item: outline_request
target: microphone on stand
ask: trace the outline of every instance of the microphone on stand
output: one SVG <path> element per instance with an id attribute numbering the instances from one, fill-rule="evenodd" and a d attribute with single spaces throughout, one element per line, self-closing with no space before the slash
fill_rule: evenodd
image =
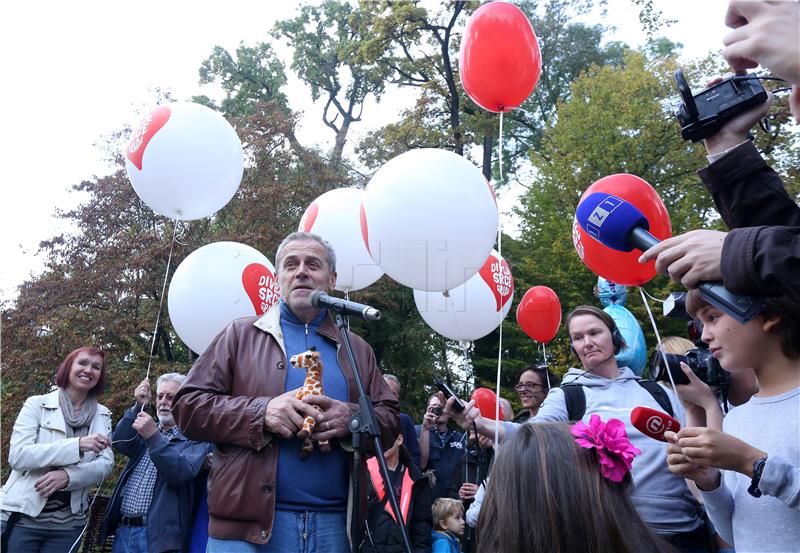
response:
<path id="1" fill-rule="evenodd" d="M 665 413 L 648 407 L 638 406 L 631 413 L 631 422 L 635 428 L 644 434 L 654 439 L 666 442 L 664 435 L 666 431 L 678 432 L 681 427 L 677 420 Z"/>
<path id="2" fill-rule="evenodd" d="M 316 308 L 320 308 L 325 307 L 340 314 L 356 316 L 368 321 L 376 321 L 380 320 L 382 315 L 380 311 L 370 306 L 331 296 L 321 290 L 315 290 L 310 295 L 310 303 Z"/>
<path id="3" fill-rule="evenodd" d="M 635 248 L 644 251 L 661 242 L 649 232 L 650 225 L 647 219 L 639 209 L 627 201 L 607 193 L 595 192 L 586 197 L 577 207 L 576 218 L 583 229 L 591 236 L 609 248 L 620 251 L 628 252 Z M 721 282 L 703 282 L 698 287 L 702 296 L 708 302 L 743 324 L 762 311 L 764 307 L 764 299 L 734 294 L 725 289 Z"/>

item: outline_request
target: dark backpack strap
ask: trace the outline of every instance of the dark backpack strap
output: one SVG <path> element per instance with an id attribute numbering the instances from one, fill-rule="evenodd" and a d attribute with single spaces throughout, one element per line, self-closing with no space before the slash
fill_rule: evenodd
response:
<path id="1" fill-rule="evenodd" d="M 586 402 L 585 393 L 581 384 L 567 384 L 560 387 L 563 392 L 568 415 L 568 420 L 574 422 L 581 420 L 585 413 L 586 409 Z"/>
<path id="2" fill-rule="evenodd" d="M 639 380 L 638 383 L 643 388 L 654 398 L 664 411 L 674 418 L 674 411 L 670 400 L 666 390 L 659 385 L 656 381 L 650 380 Z"/>

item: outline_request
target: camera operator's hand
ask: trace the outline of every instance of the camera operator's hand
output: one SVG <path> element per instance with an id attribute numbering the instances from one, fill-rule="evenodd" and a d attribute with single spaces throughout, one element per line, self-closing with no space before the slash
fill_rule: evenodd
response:
<path id="1" fill-rule="evenodd" d="M 668 449 L 667 462 L 669 470 L 674 474 L 694 481 L 701 490 L 708 491 L 716 489 L 720 483 L 720 470 L 710 467 L 702 467 L 693 463 L 684 455 L 678 442 L 678 436 L 675 432 L 667 431 L 664 436 L 668 443 Z"/>
<path id="2" fill-rule="evenodd" d="M 438 416 L 434 413 L 427 411 L 423 417 L 422 425 L 423 429 L 428 430 L 432 428 L 437 426 L 437 422 Z"/>
<path id="3" fill-rule="evenodd" d="M 717 399 L 714 393 L 708 385 L 698 378 L 686 363 L 681 362 L 680 367 L 691 383 L 685 385 L 677 384 L 676 389 L 679 397 L 684 405 L 690 404 L 703 409 L 707 409 L 718 405 Z"/>
<path id="4" fill-rule="evenodd" d="M 463 429 L 468 430 L 472 428 L 473 423 L 478 424 L 478 431 L 480 434 L 480 424 L 477 423 L 482 420 L 480 411 L 476 406 L 474 400 L 471 400 L 465 404 L 464 409 L 460 412 L 453 409 L 453 405 L 456 399 L 452 397 L 447 400 L 444 411 L 449 414 L 454 421 Z"/>
<path id="5" fill-rule="evenodd" d="M 659 273 L 668 275 L 672 280 L 683 285 L 688 289 L 697 288 L 701 282 L 722 281 L 721 266 L 721 254 L 724 240 L 727 234 L 723 232 L 711 230 L 695 230 L 669 238 L 650 248 L 640 256 L 639 263 L 645 263 L 656 258 L 656 269 Z"/>
<path id="6" fill-rule="evenodd" d="M 767 92 L 767 100 L 740 114 L 729 121 L 715 134 L 705 139 L 704 144 L 709 155 L 719 154 L 737 146 L 745 141 L 749 132 L 759 120 L 766 116 L 775 97 L 771 92 Z M 722 81 L 723 77 L 717 77 L 705 84 L 707 88 Z"/>
<path id="7" fill-rule="evenodd" d="M 723 38 L 724 48 L 723 55 L 734 70 L 739 71 L 760 65 L 768 69 L 776 76 L 787 80 L 794 85 L 800 85 L 800 4 L 795 1 L 770 1 L 730 0 L 725 18 L 725 25 L 735 29 Z"/>

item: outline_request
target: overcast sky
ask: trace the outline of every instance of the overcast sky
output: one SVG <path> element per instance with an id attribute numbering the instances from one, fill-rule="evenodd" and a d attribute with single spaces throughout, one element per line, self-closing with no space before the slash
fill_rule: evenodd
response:
<path id="1" fill-rule="evenodd" d="M 52 216 L 56 208 L 72 208 L 81 200 L 77 194 L 69 192 L 71 185 L 106 171 L 95 144 L 104 134 L 138 122 L 142 108 L 151 104 L 155 86 L 172 90 L 177 99 L 186 99 L 202 90 L 198 84 L 198 68 L 216 44 L 233 51 L 242 40 L 249 45 L 266 40 L 274 22 L 294 15 L 298 4 L 291 1 L 170 1 L 141 0 L 134 2 L 83 0 L 75 2 L 29 0 L 25 2 L 5 2 L 0 19 L 0 46 L 3 52 L 3 83 L 0 87 L 0 103 L 4 130 L 0 174 L 3 192 L 0 220 L 0 300 L 14 298 L 17 285 L 42 269 L 42 258 L 36 255 L 38 244 L 66 227 Z M 658 7 L 678 22 L 662 34 L 684 45 L 684 56 L 696 58 L 719 49 L 726 30 L 722 20 L 728 0 L 656 0 Z M 300 133 L 301 139 L 329 147 L 333 134 L 321 125 L 321 104 L 314 105 L 307 91 L 295 81 L 287 91 L 293 108 L 304 112 Z M 414 98 L 410 92 L 392 95 L 376 109 L 365 108 L 365 124 L 355 125 L 349 138 L 352 144 L 369 130 L 396 119 L 398 111 Z M 637 47 L 644 41 L 631 0 L 609 0 L 609 22 L 619 27 L 615 37 Z M 508 194 L 500 200 L 506 210 L 514 201 Z M 286 49 L 279 53 L 289 67 Z"/>

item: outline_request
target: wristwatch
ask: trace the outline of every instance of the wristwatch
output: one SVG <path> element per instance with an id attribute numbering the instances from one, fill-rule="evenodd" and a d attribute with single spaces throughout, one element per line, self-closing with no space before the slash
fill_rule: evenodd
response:
<path id="1" fill-rule="evenodd" d="M 765 464 L 767 460 L 767 456 L 765 456 L 753 462 L 753 473 L 750 486 L 748 488 L 748 492 L 752 497 L 758 498 L 762 496 L 762 491 L 758 488 Z"/>

